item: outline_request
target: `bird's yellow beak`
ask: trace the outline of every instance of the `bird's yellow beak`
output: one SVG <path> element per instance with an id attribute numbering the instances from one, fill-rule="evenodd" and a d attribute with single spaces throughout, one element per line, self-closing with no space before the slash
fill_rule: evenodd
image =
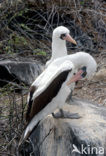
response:
<path id="1" fill-rule="evenodd" d="M 83 78 L 82 75 L 84 72 L 83 70 L 79 70 L 67 83 L 67 85 L 70 85 L 72 83 L 82 79 Z"/>
<path id="2" fill-rule="evenodd" d="M 63 39 L 72 43 L 76 45 L 77 45 L 77 43 L 68 33 Z"/>

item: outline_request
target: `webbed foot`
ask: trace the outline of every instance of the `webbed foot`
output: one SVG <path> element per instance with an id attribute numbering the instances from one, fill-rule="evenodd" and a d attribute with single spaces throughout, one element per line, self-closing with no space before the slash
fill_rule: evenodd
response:
<path id="1" fill-rule="evenodd" d="M 78 119 L 82 117 L 77 113 L 71 113 L 67 111 L 62 111 L 64 110 L 60 109 L 59 112 L 55 113 L 52 113 L 52 116 L 57 119 L 59 118 L 63 118 L 74 119 Z"/>

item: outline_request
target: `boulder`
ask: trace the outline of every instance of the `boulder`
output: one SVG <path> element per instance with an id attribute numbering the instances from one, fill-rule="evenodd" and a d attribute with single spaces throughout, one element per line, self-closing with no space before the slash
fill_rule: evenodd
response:
<path id="1" fill-rule="evenodd" d="M 41 65 L 42 64 L 36 61 L 37 62 L 28 62 L 12 61 L 8 60 L 6 61 L 0 61 L 0 87 L 1 87 L 8 83 L 9 82 L 14 82 L 20 84 L 18 83 L 23 83 L 27 85 L 30 85 L 36 78 L 41 72 L 43 70 L 43 66 Z"/>
<path id="2" fill-rule="evenodd" d="M 64 105 L 63 110 L 67 111 L 71 113 L 77 113 L 81 116 L 80 117 L 79 119 L 56 119 L 52 117 L 52 115 L 47 116 L 46 118 L 42 120 L 39 124 L 33 131 L 30 137 L 29 142 L 23 146 L 21 150 L 21 154 L 27 156 L 31 155 L 32 156 L 88 156 L 86 155 L 93 156 L 106 156 L 106 108 L 102 106 L 90 103 L 91 102 L 83 101 L 78 99 L 74 99 L 74 100 L 69 102 L 69 104 Z"/>

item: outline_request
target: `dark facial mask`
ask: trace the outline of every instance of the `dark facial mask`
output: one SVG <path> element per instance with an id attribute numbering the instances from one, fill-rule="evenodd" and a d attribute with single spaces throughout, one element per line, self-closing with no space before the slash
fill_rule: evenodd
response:
<path id="1" fill-rule="evenodd" d="M 83 70 L 83 72 L 81 76 L 84 78 L 87 74 L 85 65 L 83 68 L 82 66 L 81 70 Z"/>

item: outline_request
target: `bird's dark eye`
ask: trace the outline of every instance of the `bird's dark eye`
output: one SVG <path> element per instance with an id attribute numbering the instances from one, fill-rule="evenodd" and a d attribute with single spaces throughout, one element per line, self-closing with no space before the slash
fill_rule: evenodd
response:
<path id="1" fill-rule="evenodd" d="M 65 36 L 66 38 L 66 36 L 65 32 L 63 35 L 62 33 L 60 37 L 63 41 Z"/>

